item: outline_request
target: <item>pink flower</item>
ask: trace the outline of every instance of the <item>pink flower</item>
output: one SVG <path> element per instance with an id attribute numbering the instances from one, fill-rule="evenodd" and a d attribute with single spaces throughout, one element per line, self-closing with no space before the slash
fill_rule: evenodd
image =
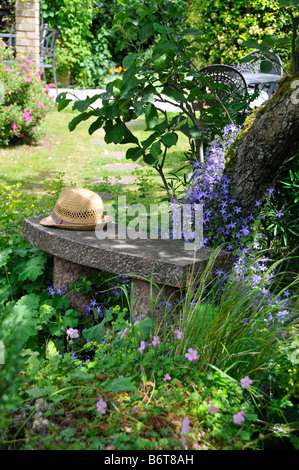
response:
<path id="1" fill-rule="evenodd" d="M 145 341 L 141 341 L 140 346 L 138 349 L 138 350 L 142 355 L 143 353 L 143 352 L 146 346 Z"/>
<path id="2" fill-rule="evenodd" d="M 78 330 L 77 329 L 69 328 L 70 329 L 66 329 L 66 333 L 68 337 L 69 336 L 71 339 L 75 339 L 78 338 L 79 334 Z"/>
<path id="3" fill-rule="evenodd" d="M 4 68 L 5 71 L 10 71 L 10 67 L 6 65 Z"/>
<path id="4" fill-rule="evenodd" d="M 182 441 L 182 443 L 185 450 L 187 446 L 186 441 L 184 437 L 184 434 L 189 432 L 190 426 L 190 421 L 187 415 L 182 421 L 181 435 Z"/>
<path id="5" fill-rule="evenodd" d="M 50 83 L 52 84 L 47 84 L 46 87 L 46 93 L 48 93 L 49 92 L 51 87 L 54 86 L 54 83 Z"/>
<path id="6" fill-rule="evenodd" d="M 172 380 L 170 375 L 167 373 L 166 375 L 165 373 L 163 380 L 164 382 L 169 381 L 171 381 Z"/>
<path id="7" fill-rule="evenodd" d="M 198 355 L 197 351 L 192 349 L 193 348 L 189 348 L 187 353 L 185 355 L 190 362 L 194 362 L 198 359 Z"/>
<path id="8" fill-rule="evenodd" d="M 237 412 L 237 413 L 233 415 L 233 419 L 234 423 L 240 425 L 245 419 L 244 415 L 244 411 L 241 411 Z"/>
<path id="9" fill-rule="evenodd" d="M 23 117 L 29 122 L 32 122 L 32 117 L 30 115 L 31 111 L 25 111 L 27 112 L 23 113 Z"/>
<path id="10" fill-rule="evenodd" d="M 26 82 L 30 82 L 33 80 L 29 77 L 24 77 L 24 79 Z"/>
<path id="11" fill-rule="evenodd" d="M 6 46 L 6 44 L 3 40 L 1 45 L 4 47 Z"/>
<path id="12" fill-rule="evenodd" d="M 250 385 L 254 382 L 247 376 L 245 377 L 244 378 L 240 380 L 241 386 L 244 390 L 244 388 L 246 389 L 250 388 Z"/>
<path id="13" fill-rule="evenodd" d="M 21 64 L 20 67 L 27 67 L 27 63 L 25 62 Z"/>
<path id="14" fill-rule="evenodd" d="M 106 412 L 107 403 L 102 400 L 103 399 L 97 398 L 96 408 L 98 413 L 105 414 Z"/>
<path id="15" fill-rule="evenodd" d="M 125 328 L 120 335 L 121 339 L 122 338 L 128 333 L 129 329 L 127 328 Z"/>
<path id="16" fill-rule="evenodd" d="M 22 139 L 24 137 L 24 133 L 23 132 L 20 136 Z"/>
<path id="17" fill-rule="evenodd" d="M 183 333 L 177 329 L 174 331 L 174 333 L 177 339 L 181 339 L 183 337 Z"/>
<path id="18" fill-rule="evenodd" d="M 161 341 L 160 341 L 158 336 L 154 336 L 153 338 L 152 345 L 155 347 L 159 346 L 161 343 Z"/>
<path id="19" fill-rule="evenodd" d="M 12 128 L 15 132 L 17 128 L 17 124 L 15 122 L 12 126 Z"/>

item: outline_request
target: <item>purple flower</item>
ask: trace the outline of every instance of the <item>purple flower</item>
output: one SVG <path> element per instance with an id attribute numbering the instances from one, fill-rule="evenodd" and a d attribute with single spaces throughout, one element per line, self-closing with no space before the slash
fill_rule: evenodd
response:
<path id="1" fill-rule="evenodd" d="M 280 218 L 284 215 L 282 211 L 283 210 L 277 210 L 275 216 L 276 214 L 276 217 Z"/>
<path id="2" fill-rule="evenodd" d="M 250 385 L 254 382 L 247 376 L 245 377 L 244 378 L 240 380 L 241 386 L 244 390 L 244 388 L 246 389 L 250 388 Z"/>
<path id="3" fill-rule="evenodd" d="M 179 331 L 181 330 L 175 329 L 174 333 L 177 339 L 182 339 L 183 335 L 183 332 Z"/>
<path id="4" fill-rule="evenodd" d="M 96 408 L 98 413 L 104 414 L 106 413 L 107 403 L 100 398 L 97 398 Z"/>
<path id="5" fill-rule="evenodd" d="M 75 339 L 78 338 L 79 334 L 77 329 L 69 328 L 70 329 L 66 329 L 66 333 L 68 337 L 69 336 L 71 339 Z"/>
<path id="6" fill-rule="evenodd" d="M 138 349 L 138 350 L 142 355 L 144 350 L 146 346 L 146 345 L 145 341 L 141 341 L 140 346 Z"/>
<path id="7" fill-rule="evenodd" d="M 190 362 L 194 362 L 197 361 L 198 357 L 198 355 L 197 351 L 192 349 L 193 348 L 189 348 L 188 351 L 189 352 L 185 354 L 185 356 Z"/>
<path id="8" fill-rule="evenodd" d="M 245 419 L 244 415 L 244 411 L 241 411 L 237 412 L 237 413 L 233 415 L 233 421 L 234 423 L 239 425 L 242 424 L 242 423 Z"/>
<path id="9" fill-rule="evenodd" d="M 187 415 L 182 421 L 181 435 L 183 447 L 186 448 L 186 442 L 184 436 L 184 434 L 189 432 L 190 426 L 190 421 Z"/>
<path id="10" fill-rule="evenodd" d="M 152 345 L 155 347 L 159 346 L 161 343 L 161 342 L 158 336 L 154 336 L 153 338 Z"/>
<path id="11" fill-rule="evenodd" d="M 217 407 L 215 407 L 211 404 L 209 404 L 208 407 L 208 412 L 214 414 L 216 414 L 219 410 L 219 408 Z"/>
<path id="12" fill-rule="evenodd" d="M 123 337 L 128 333 L 129 329 L 130 328 L 125 328 L 120 335 L 121 338 L 125 338 Z"/>
<path id="13" fill-rule="evenodd" d="M 165 373 L 163 380 L 164 382 L 169 381 L 171 381 L 172 380 L 170 375 L 167 373 L 166 375 Z"/>

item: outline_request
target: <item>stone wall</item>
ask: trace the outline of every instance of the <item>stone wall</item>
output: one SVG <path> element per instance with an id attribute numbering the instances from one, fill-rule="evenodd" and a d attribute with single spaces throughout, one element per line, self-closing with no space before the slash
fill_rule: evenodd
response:
<path id="1" fill-rule="evenodd" d="M 16 54 L 17 60 L 22 61 L 25 59 L 30 59 L 38 70 L 40 61 L 39 50 L 40 39 L 39 26 L 39 20 L 40 16 L 39 9 L 39 0 L 25 0 L 16 2 L 15 16 L 16 32 Z"/>

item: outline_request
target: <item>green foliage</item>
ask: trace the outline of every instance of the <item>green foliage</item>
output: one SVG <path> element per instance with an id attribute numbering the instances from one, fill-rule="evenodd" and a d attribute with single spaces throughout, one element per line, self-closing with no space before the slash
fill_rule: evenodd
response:
<path id="1" fill-rule="evenodd" d="M 287 50 L 289 57 L 291 55 L 290 74 L 296 78 L 299 74 L 299 40 L 298 29 L 299 19 L 298 12 L 299 4 L 298 0 L 279 0 L 279 5 L 285 14 L 289 16 L 291 27 L 290 26 L 291 35 L 289 31 L 286 37 L 274 35 L 267 35 L 260 44 L 258 41 L 251 39 L 243 43 L 243 46 L 253 48 L 261 51 L 265 58 L 265 59 L 261 64 L 261 70 L 266 73 L 270 71 L 272 67 L 271 62 L 267 61 L 267 54 L 270 51 L 276 51 Z"/>
<path id="2" fill-rule="evenodd" d="M 36 142 L 40 136 L 38 127 L 41 122 L 49 111 L 54 108 L 53 102 L 49 96 L 48 92 L 40 78 L 40 74 L 35 72 L 29 60 L 20 65 L 10 58 L 8 48 L 4 45 L 0 45 L 0 52 L 1 63 L 0 74 L 0 145 L 5 146 L 15 143 L 29 143 Z"/>
<path id="3" fill-rule="evenodd" d="M 242 0 L 223 2 L 219 0 L 191 0 L 189 7 L 189 20 L 192 25 L 201 30 L 203 40 L 199 45 L 199 49 L 196 55 L 197 63 L 201 66 L 218 63 L 227 64 L 237 63 L 246 53 L 242 47 L 243 42 L 250 39 L 260 40 L 269 35 L 277 35 L 278 38 L 284 37 L 290 30 L 290 20 L 287 13 L 279 8 L 279 1 L 273 0 L 254 0 L 250 2 L 246 2 Z M 285 60 L 290 59 L 290 55 L 284 52 L 283 57 Z"/>
<path id="4" fill-rule="evenodd" d="M 96 118 L 89 128 L 89 133 L 93 134 L 98 128 L 103 127 L 105 131 L 105 142 L 117 144 L 133 144 L 126 152 L 126 158 L 136 161 L 142 157 L 144 162 L 154 168 L 160 175 L 169 200 L 173 196 L 163 172 L 167 152 L 177 144 L 179 131 L 188 137 L 193 160 L 198 160 L 203 121 L 209 125 L 211 136 L 218 134 L 225 124 L 234 121 L 238 123 L 244 119 L 244 110 L 248 105 L 250 98 L 248 94 L 231 100 L 231 89 L 220 87 L 207 87 L 207 82 L 192 62 L 201 40 L 200 31 L 186 27 L 178 28 L 177 20 L 182 8 L 176 4 L 159 0 L 155 2 L 146 3 L 122 1 L 123 9 L 115 15 L 113 26 L 115 30 L 120 31 L 123 37 L 122 47 L 129 45 L 135 49 L 135 53 L 130 53 L 122 60 L 123 73 L 107 84 L 105 93 L 75 103 L 72 107 L 82 113 L 70 122 L 69 128 L 72 132 L 82 120 Z M 149 137 L 140 142 L 126 124 L 136 118 L 144 115 Z M 171 117 L 163 108 L 163 104 L 173 103 L 173 99 L 180 110 Z M 70 103 L 65 92 L 56 97 L 60 111 Z M 208 98 L 212 102 L 208 110 L 202 111 L 201 116 L 197 111 L 198 102 L 202 102 Z M 101 97 L 102 107 L 98 109 L 93 108 L 91 103 Z M 209 96 L 205 88 L 209 88 Z"/>
<path id="5" fill-rule="evenodd" d="M 284 171 L 278 185 L 273 197 L 268 197 L 267 202 L 263 210 L 263 218 L 257 229 L 263 233 L 264 237 L 264 244 L 268 249 L 271 245 L 273 249 L 279 253 L 286 248 L 291 252 L 296 252 L 298 249 L 299 225 L 299 175 L 298 168 L 299 156 L 297 155 Z"/>

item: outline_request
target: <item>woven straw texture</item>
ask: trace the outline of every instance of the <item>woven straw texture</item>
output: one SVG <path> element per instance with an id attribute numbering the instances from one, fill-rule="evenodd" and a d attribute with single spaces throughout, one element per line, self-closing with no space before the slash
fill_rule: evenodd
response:
<path id="1" fill-rule="evenodd" d="M 102 221 L 104 214 L 104 208 L 102 200 L 96 193 L 87 189 L 73 187 L 75 188 L 66 188 L 61 192 L 58 200 L 55 206 L 54 211 L 55 214 L 62 219 L 67 222 L 83 224 L 96 224 Z"/>

